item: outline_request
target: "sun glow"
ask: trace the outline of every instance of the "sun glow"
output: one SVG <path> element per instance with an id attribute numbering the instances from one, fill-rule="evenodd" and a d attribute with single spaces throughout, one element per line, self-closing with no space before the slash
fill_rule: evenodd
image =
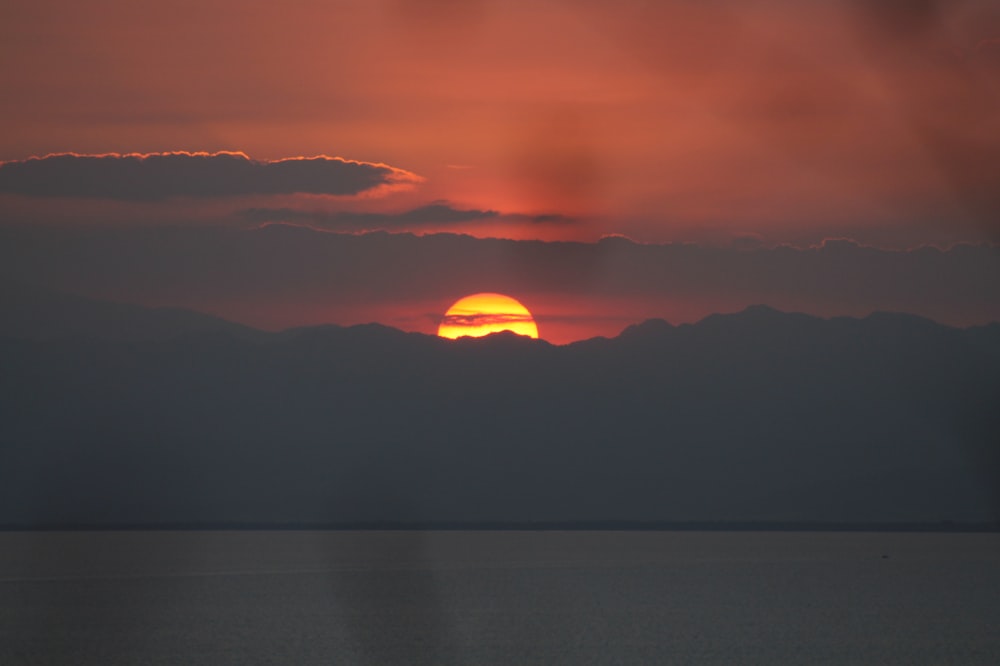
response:
<path id="1" fill-rule="evenodd" d="M 529 310 L 515 299 L 498 293 L 477 293 L 460 299 L 447 310 L 438 330 L 438 336 L 453 339 L 465 336 L 479 337 L 503 331 L 508 331 L 533 338 L 539 338 L 537 326 Z"/>

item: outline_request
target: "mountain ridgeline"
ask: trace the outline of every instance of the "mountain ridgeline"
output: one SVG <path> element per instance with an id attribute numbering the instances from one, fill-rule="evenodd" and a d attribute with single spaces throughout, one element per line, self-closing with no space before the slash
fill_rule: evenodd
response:
<path id="1" fill-rule="evenodd" d="M 600 338 L 559 347 L 509 334 L 453 341 L 377 326 L 306 328 L 268 335 L 205 316 L 72 301 L 73 318 L 36 317 L 31 327 L 14 321 L 18 308 L 7 307 L 0 333 L 0 526 L 465 524 L 732 523 L 996 523 L 1000 509 L 1000 325 L 955 329 L 910 315 L 886 314 L 828 320 L 761 307 L 677 327 L 656 319 L 629 328 L 615 339 Z M 86 330 L 65 328 L 90 312 Z M 107 322 L 108 313 L 129 321 L 129 329 Z"/>

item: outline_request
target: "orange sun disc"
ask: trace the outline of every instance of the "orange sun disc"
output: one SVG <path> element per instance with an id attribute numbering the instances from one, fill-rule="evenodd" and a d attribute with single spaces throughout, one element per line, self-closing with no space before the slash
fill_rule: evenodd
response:
<path id="1" fill-rule="evenodd" d="M 529 310 L 515 299 L 498 293 L 477 293 L 463 298 L 456 302 L 447 310 L 438 330 L 438 336 L 454 339 L 464 336 L 479 337 L 503 331 L 508 331 L 533 338 L 538 338 L 537 326 Z"/>

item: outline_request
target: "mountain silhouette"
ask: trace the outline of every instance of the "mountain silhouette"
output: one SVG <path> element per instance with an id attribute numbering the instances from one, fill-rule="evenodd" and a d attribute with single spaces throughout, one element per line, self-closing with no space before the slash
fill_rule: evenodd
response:
<path id="1" fill-rule="evenodd" d="M 0 330 L 0 524 L 9 526 L 286 524 L 707 523 L 859 523 L 996 522 L 1000 516 L 1000 411 L 1000 325 L 958 329 L 906 314 L 877 313 L 865 318 L 822 319 L 760 306 L 679 326 L 653 320 L 627 328 L 619 337 L 556 346 L 507 333 L 451 341 L 377 325 L 312 327 L 267 334 L 195 313 L 155 310 L 42 294 L 37 303 L 5 309 Z M 67 326 L 69 312 L 87 325 Z"/>
<path id="2" fill-rule="evenodd" d="M 164 340 L 184 335 L 213 332 L 239 336 L 254 336 L 258 332 L 248 327 L 194 311 L 178 308 L 149 308 L 136 305 L 102 301 L 25 284 L 11 280 L 0 280 L 0 336 L 35 339 L 85 337 L 123 341 L 141 341 Z"/>

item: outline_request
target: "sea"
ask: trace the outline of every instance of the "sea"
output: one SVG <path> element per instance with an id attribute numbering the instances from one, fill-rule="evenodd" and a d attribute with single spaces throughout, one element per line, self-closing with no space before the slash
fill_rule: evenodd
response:
<path id="1" fill-rule="evenodd" d="M 1000 665 L 1000 533 L 441 530 L 307 531 L 282 530 L 160 531 L 0 531 L 0 665 L 321 665 L 593 665 L 632 664 L 989 665 Z"/>

